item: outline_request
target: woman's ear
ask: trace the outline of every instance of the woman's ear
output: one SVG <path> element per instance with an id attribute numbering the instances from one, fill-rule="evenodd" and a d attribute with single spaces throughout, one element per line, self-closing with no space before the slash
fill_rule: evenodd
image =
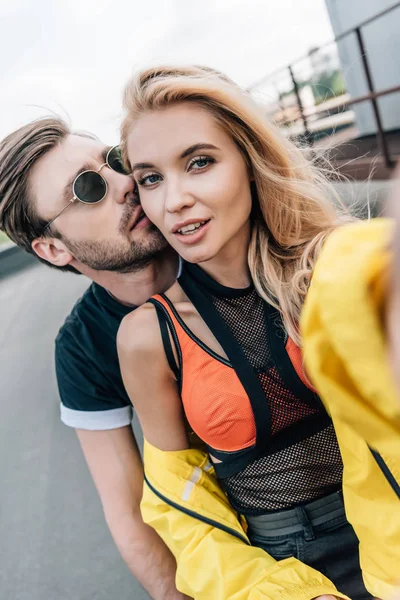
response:
<path id="1" fill-rule="evenodd" d="M 36 255 L 42 259 L 56 266 L 62 267 L 71 263 L 74 257 L 72 255 L 61 240 L 54 238 L 37 238 L 32 241 L 31 246 Z"/>
<path id="2" fill-rule="evenodd" d="M 254 182 L 255 180 L 255 179 L 253 171 L 249 165 L 248 170 L 248 175 L 250 183 Z"/>

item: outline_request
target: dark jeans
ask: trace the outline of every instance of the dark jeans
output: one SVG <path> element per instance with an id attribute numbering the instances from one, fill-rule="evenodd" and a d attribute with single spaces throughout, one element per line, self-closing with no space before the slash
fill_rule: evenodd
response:
<path id="1" fill-rule="evenodd" d="M 353 600 L 368 600 L 372 598 L 364 586 L 360 567 L 358 550 L 359 542 L 353 529 L 346 519 L 344 508 L 341 515 L 337 515 L 337 510 L 333 518 L 324 522 L 313 523 L 307 511 L 307 506 L 295 508 L 297 521 L 303 530 L 283 535 L 276 535 L 261 523 L 257 521 L 257 517 L 250 517 L 248 534 L 252 544 L 263 549 L 275 559 L 280 560 L 293 556 L 322 573 L 332 581 L 339 591 L 347 595 Z M 274 515 L 283 515 L 286 510 Z M 252 521 L 255 525 L 252 530 Z M 317 521 L 322 521 L 320 516 Z"/>

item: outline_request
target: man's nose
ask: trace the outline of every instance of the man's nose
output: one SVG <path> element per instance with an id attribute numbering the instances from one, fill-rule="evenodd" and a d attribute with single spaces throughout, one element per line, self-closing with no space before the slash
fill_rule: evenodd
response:
<path id="1" fill-rule="evenodd" d="M 135 182 L 131 176 L 114 172 L 112 175 L 112 184 L 114 191 L 113 195 L 117 203 L 124 204 L 127 200 L 132 199 L 135 191 Z"/>
<path id="2" fill-rule="evenodd" d="M 97 172 L 102 174 L 102 175 L 106 180 L 108 187 L 108 193 L 112 195 L 117 203 L 124 203 L 131 197 L 135 190 L 135 183 L 132 175 L 118 172 L 114 170 L 106 163 L 103 163 Z M 100 172 L 104 169 L 104 172 Z"/>

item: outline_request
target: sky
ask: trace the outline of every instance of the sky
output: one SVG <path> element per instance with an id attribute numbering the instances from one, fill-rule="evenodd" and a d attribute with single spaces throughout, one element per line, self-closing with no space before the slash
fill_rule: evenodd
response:
<path id="1" fill-rule="evenodd" d="M 12 0 L 0 0 L 0 115 L 0 138 L 28 121 L 53 111 L 70 121 L 74 129 L 92 131 L 106 142 L 112 144 L 118 141 L 118 129 L 121 116 L 121 97 L 125 82 L 134 71 L 156 64 L 196 63 L 210 66 L 225 72 L 242 86 L 247 86 L 261 77 L 303 55 L 312 47 L 330 40 L 333 36 L 324 0 L 202 0 L 198 3 L 191 0 L 118 0 Z"/>

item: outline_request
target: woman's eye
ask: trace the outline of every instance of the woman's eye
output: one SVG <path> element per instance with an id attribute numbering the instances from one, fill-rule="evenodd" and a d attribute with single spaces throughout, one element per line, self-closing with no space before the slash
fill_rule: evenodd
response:
<path id="1" fill-rule="evenodd" d="M 160 181 L 161 177 L 157 174 L 153 173 L 151 173 L 143 176 L 138 179 L 138 185 L 146 187 L 153 185 L 159 181 Z"/>
<path id="2" fill-rule="evenodd" d="M 209 157 L 197 157 L 193 159 L 192 160 L 189 165 L 189 169 L 196 170 L 200 170 L 204 169 L 211 164 L 215 162 L 215 160 Z"/>

